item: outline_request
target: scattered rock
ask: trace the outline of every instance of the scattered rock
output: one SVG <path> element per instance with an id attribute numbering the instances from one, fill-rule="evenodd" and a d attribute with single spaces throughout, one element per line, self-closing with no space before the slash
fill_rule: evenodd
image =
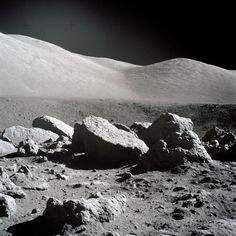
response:
<path id="1" fill-rule="evenodd" d="M 175 220 L 180 220 L 184 219 L 186 213 L 184 212 L 186 211 L 180 208 L 175 208 L 173 212 L 172 213 L 172 218 Z"/>
<path id="2" fill-rule="evenodd" d="M 17 152 L 17 150 L 15 146 L 11 143 L 0 139 L 0 157 L 6 156 Z"/>
<path id="3" fill-rule="evenodd" d="M 7 174 L 7 172 L 6 174 L 1 166 L 0 168 L 0 193 L 11 196 L 15 198 L 25 198 L 26 196 L 25 192 L 19 187 L 17 186 L 12 182 Z"/>
<path id="4" fill-rule="evenodd" d="M 217 127 L 218 126 L 213 126 L 213 128 L 207 131 L 205 135 L 203 136 L 202 141 L 207 142 L 211 141 L 212 140 L 218 140 L 221 135 L 225 133 L 225 131 L 224 130 Z"/>
<path id="5" fill-rule="evenodd" d="M 217 150 L 219 147 L 219 142 L 216 140 L 212 140 L 208 142 L 203 142 L 203 144 L 208 153 L 210 154 Z"/>
<path id="6" fill-rule="evenodd" d="M 68 176 L 65 175 L 60 173 L 56 173 L 56 175 L 57 179 L 66 180 L 68 180 Z"/>
<path id="7" fill-rule="evenodd" d="M 191 162 L 211 162 L 212 160 L 202 144 L 197 134 L 192 131 L 193 127 L 193 124 L 191 120 L 187 118 L 180 117 L 177 115 L 169 113 L 165 113 L 158 119 L 147 129 L 143 135 L 145 141 L 150 148 L 148 152 L 144 155 L 142 157 L 140 161 L 140 165 L 143 169 L 148 170 L 168 170 L 185 163 L 188 161 Z"/>
<path id="8" fill-rule="evenodd" d="M 16 211 L 17 209 L 15 199 L 10 196 L 5 195 L 0 193 L 0 217 L 4 217 L 2 216 L 8 217 L 12 216 Z"/>
<path id="9" fill-rule="evenodd" d="M 234 161 L 236 160 L 235 156 L 236 150 L 236 137 L 234 133 L 232 132 L 227 132 L 222 129 L 217 128 L 219 127 L 214 126 L 213 128 L 206 132 L 206 133 L 203 138 L 205 148 L 214 160 L 227 161 Z"/>
<path id="10" fill-rule="evenodd" d="M 184 187 L 180 186 L 176 186 L 173 190 L 173 192 L 184 191 L 188 190 Z"/>
<path id="11" fill-rule="evenodd" d="M 38 117 L 32 121 L 34 122 L 32 123 L 33 127 L 37 127 L 45 130 L 49 130 L 59 135 L 68 136 L 66 137 L 72 138 L 74 131 L 74 129 L 73 128 L 62 121 L 56 118 L 48 116 L 45 115 L 45 116 Z"/>
<path id="12" fill-rule="evenodd" d="M 6 166 L 5 169 L 8 171 L 14 172 L 14 174 L 17 170 L 17 165 L 15 162 L 14 164 Z"/>
<path id="13" fill-rule="evenodd" d="M 130 126 L 130 129 L 136 133 L 141 140 L 142 138 L 142 136 L 144 132 L 148 128 L 153 124 L 149 122 L 136 122 L 134 123 Z"/>
<path id="14" fill-rule="evenodd" d="M 48 161 L 48 158 L 45 156 L 37 156 L 34 160 L 34 162 L 39 163 L 43 163 Z"/>
<path id="15" fill-rule="evenodd" d="M 127 173 L 123 173 L 120 178 L 116 179 L 116 181 L 120 183 L 124 181 L 133 177 L 133 175 L 129 172 L 125 172 Z"/>
<path id="16" fill-rule="evenodd" d="M 20 142 L 18 148 L 18 152 L 20 155 L 27 156 L 32 156 L 37 155 L 39 150 L 39 146 L 32 140 L 31 139 L 27 139 L 25 140 Z"/>
<path id="17" fill-rule="evenodd" d="M 236 161 L 236 140 L 235 142 L 227 144 L 224 145 L 218 148 L 218 149 L 211 153 L 210 154 L 212 158 L 212 159 L 216 160 L 225 161 Z"/>
<path id="18" fill-rule="evenodd" d="M 27 128 L 20 126 L 12 126 L 12 127 L 5 129 L 2 134 L 2 137 L 6 137 L 11 139 L 13 144 L 16 146 L 18 146 L 20 142 L 29 139 L 33 140 L 35 143 L 40 144 L 48 140 L 49 139 L 51 139 L 55 141 L 59 136 L 56 134 L 50 131 L 45 130 L 40 128 Z"/>
<path id="19" fill-rule="evenodd" d="M 40 146 L 38 154 L 43 156 L 50 157 L 55 157 L 53 156 L 60 157 L 64 157 L 69 151 L 71 143 L 66 137 L 64 138 L 63 139 L 61 135 L 56 141 L 49 141 L 44 143 Z"/>
<path id="20" fill-rule="evenodd" d="M 112 220 L 117 216 L 123 213 L 125 209 L 126 204 L 126 200 L 125 196 L 121 195 L 114 197 L 104 197 L 100 195 L 99 196 L 87 199 L 82 198 L 77 200 L 67 200 L 62 202 L 54 198 L 50 198 L 47 202 L 46 208 L 43 214 L 44 219 L 51 224 L 56 225 L 60 225 L 69 224 L 75 227 L 81 225 L 96 222 L 108 222 Z"/>
<path id="21" fill-rule="evenodd" d="M 87 156 L 94 159 L 104 162 L 113 163 L 126 163 L 137 162 L 142 154 L 146 153 L 148 150 L 148 148 L 142 140 L 138 139 L 135 135 L 131 133 L 117 128 L 106 120 L 102 118 L 93 116 L 89 116 L 83 120 L 83 124 L 75 125 L 75 130 L 72 141 L 73 145 L 77 145 L 80 150 L 84 150 Z"/>
<path id="22" fill-rule="evenodd" d="M 13 182 L 17 185 L 20 186 L 25 189 L 30 190 L 46 190 L 49 188 L 49 184 L 43 179 L 37 176 L 34 176 L 28 168 L 27 166 L 21 166 L 17 173 L 13 174 L 10 178 L 12 182 Z"/>

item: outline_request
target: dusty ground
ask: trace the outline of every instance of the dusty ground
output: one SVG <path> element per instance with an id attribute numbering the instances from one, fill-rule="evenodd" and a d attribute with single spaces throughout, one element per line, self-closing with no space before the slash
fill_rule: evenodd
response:
<path id="1" fill-rule="evenodd" d="M 132 102 L 124 100 L 118 100 L 72 99 L 70 100 L 38 98 L 28 98 L 0 97 L 0 130 L 15 125 L 20 125 L 28 127 L 31 127 L 33 119 L 39 116 L 44 115 L 53 116 L 73 126 L 76 121 L 80 121 L 89 115 L 100 116 L 114 122 L 118 122 L 129 125 L 136 121 L 145 121 L 152 122 L 164 112 L 170 112 L 175 113 L 181 116 L 188 117 L 192 119 L 194 123 L 196 132 L 201 136 L 208 129 L 212 127 L 212 125 L 216 124 L 227 129 L 236 129 L 236 105 L 212 104 L 178 104 L 156 103 Z"/>
<path id="2" fill-rule="evenodd" d="M 124 194 L 127 198 L 127 205 L 125 213 L 111 222 L 100 223 L 80 229 L 73 230 L 69 226 L 64 229 L 64 235 L 181 235 L 220 235 L 235 235 L 236 219 L 236 162 L 227 163 L 215 162 L 211 164 L 190 164 L 165 172 L 154 171 L 145 173 L 134 173 L 133 177 L 122 182 L 117 181 L 120 174 L 130 171 L 130 167 L 107 168 L 84 160 L 83 155 L 72 155 L 62 158 L 55 158 L 40 164 L 34 162 L 34 157 L 24 158 L 20 157 L 0 159 L 0 165 L 7 168 L 16 164 L 18 168 L 22 165 L 28 165 L 33 173 L 46 179 L 50 185 L 49 189 L 44 191 L 26 190 L 27 199 L 16 199 L 17 205 L 17 213 L 9 219 L 1 217 L 0 224 L 0 235 L 55 235 L 60 232 L 50 232 L 50 225 L 40 225 L 37 220 L 45 209 L 48 197 L 55 197 L 60 200 L 67 199 L 86 198 L 100 191 L 105 196 L 112 196 L 118 193 Z M 195 124 L 195 131 L 200 135 L 214 124 L 231 129 L 236 129 L 236 105 L 189 105 L 132 103 L 124 101 L 84 100 L 76 101 L 48 100 L 44 99 L 0 98 L 0 129 L 15 125 L 24 125 L 30 127 L 33 119 L 38 116 L 44 114 L 55 116 L 71 125 L 90 114 L 98 115 L 115 121 L 130 125 L 135 121 L 152 121 L 163 112 L 169 111 L 183 116 L 192 118 Z M 63 173 L 69 176 L 68 180 L 60 180 L 56 178 L 56 173 Z M 9 175 L 13 174 L 13 170 L 8 170 Z M 36 213 L 32 213 L 32 209 L 36 209 Z"/>

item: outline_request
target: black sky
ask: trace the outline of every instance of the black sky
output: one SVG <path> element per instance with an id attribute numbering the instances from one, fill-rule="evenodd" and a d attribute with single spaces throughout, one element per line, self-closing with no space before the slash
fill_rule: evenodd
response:
<path id="1" fill-rule="evenodd" d="M 138 64 L 149 64 L 177 57 L 185 57 L 201 61 L 231 69 L 236 69 L 236 61 L 234 58 L 236 54 L 236 36 L 235 31 L 236 15 L 236 11 L 234 7 L 224 3 L 218 4 L 214 2 L 210 6 L 200 2 L 188 1 L 188 4 L 183 1 L 151 1 L 147 0 L 142 2 L 129 0 L 123 1 L 94 0 L 32 1 L 13 1 L 9 0 L 0 6 L 0 31 L 4 33 L 22 34 L 48 41 L 61 46 L 71 51 L 82 54 L 93 56 L 101 56 L 130 62 Z"/>

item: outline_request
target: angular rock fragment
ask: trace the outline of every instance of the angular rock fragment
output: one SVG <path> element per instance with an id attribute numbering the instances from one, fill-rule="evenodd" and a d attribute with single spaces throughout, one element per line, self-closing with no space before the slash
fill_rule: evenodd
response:
<path id="1" fill-rule="evenodd" d="M 46 116 L 47 115 L 39 117 L 38 117 L 32 121 L 34 122 L 32 123 L 33 127 L 41 128 L 45 130 L 49 130 L 59 135 L 68 136 L 66 137 L 72 138 L 74 131 L 73 127 L 72 127 L 60 120 L 56 118 L 50 116 Z"/>
<path id="2" fill-rule="evenodd" d="M 18 186 L 17 186 L 12 182 L 7 174 L 7 172 L 6 174 L 1 166 L 0 168 L 0 193 L 11 196 L 15 198 L 25 198 L 26 196 L 25 192 Z"/>
<path id="3" fill-rule="evenodd" d="M 148 148 L 144 142 L 136 137 L 135 135 L 129 132 L 119 129 L 101 117 L 89 116 L 83 120 L 83 124 L 75 124 L 75 130 L 72 141 L 73 146 L 78 146 L 80 151 L 84 151 L 89 158 L 95 159 L 103 162 L 112 163 L 126 163 L 137 162 L 142 154 L 146 153 L 148 150 Z"/>
<path id="4" fill-rule="evenodd" d="M 87 199 L 82 198 L 77 200 L 67 200 L 62 202 L 54 198 L 50 198 L 47 203 L 47 206 L 43 214 L 44 219 L 54 225 L 60 225 L 69 224 L 75 227 L 78 226 L 95 222 L 108 222 L 112 220 L 117 216 L 118 216 L 124 212 L 126 204 L 126 199 L 124 195 L 118 195 L 114 197 L 104 197 L 100 195 L 96 195 L 98 196 Z"/>
<path id="5" fill-rule="evenodd" d="M 212 162 L 211 158 L 205 149 L 196 133 L 192 132 L 193 124 L 191 120 L 187 118 L 182 118 L 177 115 L 169 113 L 163 113 L 161 117 L 154 122 L 145 132 L 143 135 L 145 141 L 150 147 L 149 151 L 144 155 L 142 157 L 140 161 L 140 166 L 146 170 L 168 170 L 173 168 L 176 166 L 183 164 L 187 161 L 192 162 Z"/>
<path id="6" fill-rule="evenodd" d="M 16 211 L 17 210 L 16 203 L 14 199 L 14 198 L 11 197 L 3 194 L 1 192 L 0 194 L 0 217 L 9 217 L 13 215 Z"/>
<path id="7" fill-rule="evenodd" d="M 172 137 L 169 138 L 173 138 L 174 134 L 176 134 L 176 138 L 177 138 L 179 133 L 180 134 L 184 133 L 184 131 L 192 131 L 193 129 L 193 122 L 188 118 L 181 117 L 175 114 L 169 113 L 163 113 L 159 118 L 152 123 L 152 125 L 147 128 L 143 134 L 143 139 L 148 146 L 150 147 L 154 144 L 161 139 L 163 139 L 163 137 L 168 138 L 169 135 L 172 134 Z M 172 142 L 176 140 L 177 139 L 173 139 Z"/>
<path id="8" fill-rule="evenodd" d="M 37 145 L 34 141 L 30 139 L 26 139 L 26 140 L 20 142 L 18 148 L 18 153 L 21 155 L 26 156 L 30 156 L 37 155 L 39 150 L 39 145 Z"/>
<path id="9" fill-rule="evenodd" d="M 4 141 L 0 139 L 0 157 L 6 156 L 17 152 L 17 150 L 15 146 L 11 143 L 6 141 Z"/>
<path id="10" fill-rule="evenodd" d="M 27 166 L 21 166 L 17 173 L 13 174 L 10 178 L 13 183 L 17 185 L 22 187 L 23 189 L 32 190 L 47 190 L 49 187 L 49 185 L 44 179 L 37 176 L 33 175 Z"/>
<path id="11" fill-rule="evenodd" d="M 44 142 L 48 140 L 48 139 L 52 139 L 54 141 L 59 137 L 58 135 L 50 131 L 45 130 L 40 128 L 27 128 L 20 126 L 13 126 L 4 130 L 2 134 L 2 137 L 6 137 L 11 139 L 12 143 L 16 146 L 18 146 L 20 142 L 29 139 L 33 140 L 35 143 L 39 144 Z"/>

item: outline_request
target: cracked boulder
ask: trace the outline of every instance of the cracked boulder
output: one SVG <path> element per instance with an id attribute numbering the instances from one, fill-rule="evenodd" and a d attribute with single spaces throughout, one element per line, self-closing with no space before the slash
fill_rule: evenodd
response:
<path id="1" fill-rule="evenodd" d="M 186 161 L 193 162 L 211 162 L 212 160 L 202 144 L 197 134 L 193 132 L 193 124 L 190 119 L 181 117 L 177 115 L 169 113 L 163 113 L 161 117 L 154 122 L 145 132 L 145 140 L 150 148 L 148 152 L 144 155 L 142 157 L 140 161 L 140 165 L 143 169 L 148 170 L 168 170 L 173 168 L 186 162 Z"/>
<path id="2" fill-rule="evenodd" d="M 146 153 L 148 150 L 148 148 L 144 142 L 131 133 L 120 129 L 113 125 L 107 120 L 100 117 L 90 116 L 83 120 L 82 124 L 75 124 L 75 130 L 72 141 L 73 147 L 77 146 L 80 151 L 84 151 L 89 158 L 108 163 L 128 163 L 137 162 L 142 154 Z"/>
<path id="3" fill-rule="evenodd" d="M 32 123 L 33 127 L 42 128 L 42 129 L 51 131 L 61 136 L 66 136 L 70 138 L 72 138 L 74 132 L 74 128 L 70 126 L 62 121 L 56 118 L 50 116 L 46 116 L 47 115 L 39 117 L 38 117 L 32 121 L 34 122 Z"/>

